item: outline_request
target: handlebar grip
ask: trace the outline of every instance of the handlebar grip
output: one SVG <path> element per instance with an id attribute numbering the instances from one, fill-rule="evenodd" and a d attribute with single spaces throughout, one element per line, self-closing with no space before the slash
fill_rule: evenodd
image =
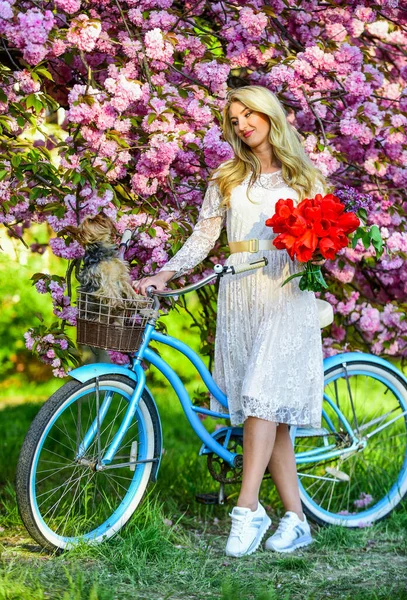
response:
<path id="1" fill-rule="evenodd" d="M 257 261 L 255 261 L 251 263 L 244 263 L 239 265 L 235 265 L 233 266 L 235 275 L 236 274 L 241 273 L 261 268 L 265 267 L 268 263 L 267 257 L 263 257 L 263 258 Z"/>
<path id="2" fill-rule="evenodd" d="M 157 290 L 156 286 L 152 285 L 146 288 L 146 292 L 147 296 L 151 297 L 154 293 L 154 290 Z"/>
<path id="3" fill-rule="evenodd" d="M 132 237 L 132 230 L 128 229 L 126 229 L 123 234 L 120 242 L 120 246 L 124 245 L 127 247 L 128 244 Z"/>

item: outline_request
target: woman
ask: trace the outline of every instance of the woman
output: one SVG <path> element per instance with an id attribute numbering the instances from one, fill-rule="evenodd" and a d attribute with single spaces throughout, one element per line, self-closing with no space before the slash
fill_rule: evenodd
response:
<path id="1" fill-rule="evenodd" d="M 324 191 L 324 178 L 305 154 L 296 131 L 287 121 L 283 108 L 274 94 L 264 87 L 253 85 L 230 91 L 223 113 L 223 134 L 234 150 L 234 158 L 222 164 L 210 181 L 194 231 L 180 250 L 156 275 L 140 280 L 136 286 L 143 295 L 151 284 L 162 291 L 169 280 L 180 276 L 204 260 L 214 246 L 225 220 L 231 253 L 226 264 L 235 265 L 267 256 L 268 266 L 255 272 L 222 278 L 219 288 L 214 379 L 227 396 L 232 426 L 243 422 L 243 480 L 237 503 L 231 513 L 232 525 L 225 552 L 230 556 L 242 556 L 256 551 L 271 521 L 258 499 L 264 471 L 268 468 L 286 511 L 274 535 L 266 541 L 266 549 L 282 552 L 289 552 L 312 542 L 309 526 L 301 508 L 294 451 L 289 434 L 289 425 L 320 427 L 323 392 L 323 362 L 321 336 L 315 296 L 312 292 L 300 292 L 297 277 L 282 288 L 281 283 L 291 274 L 300 270 L 299 262 L 291 260 L 285 250 L 276 250 L 272 243 L 274 234 L 264 223 L 274 212 L 275 203 L 282 197 L 297 201 Z M 223 413 L 222 407 L 212 397 L 211 408 Z"/>

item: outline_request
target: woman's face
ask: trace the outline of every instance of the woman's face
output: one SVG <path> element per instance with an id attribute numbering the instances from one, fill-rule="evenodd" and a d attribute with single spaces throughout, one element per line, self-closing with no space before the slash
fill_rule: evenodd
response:
<path id="1" fill-rule="evenodd" d="M 245 144 L 254 149 L 266 142 L 269 146 L 268 138 L 270 127 L 270 122 L 268 116 L 262 113 L 249 109 L 239 101 L 233 101 L 229 109 L 229 117 L 236 136 L 240 138 Z"/>

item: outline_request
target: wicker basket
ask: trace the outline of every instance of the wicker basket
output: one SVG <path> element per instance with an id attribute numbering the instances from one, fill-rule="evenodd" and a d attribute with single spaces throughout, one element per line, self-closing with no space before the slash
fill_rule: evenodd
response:
<path id="1" fill-rule="evenodd" d="M 152 313 L 153 299 L 141 296 L 137 299 L 124 299 L 119 301 L 121 305 L 117 306 L 117 299 L 106 297 L 97 297 L 93 294 L 78 291 L 77 298 L 78 315 L 77 320 L 77 343 L 110 350 L 114 350 L 126 353 L 135 352 L 140 346 L 146 323 Z"/>

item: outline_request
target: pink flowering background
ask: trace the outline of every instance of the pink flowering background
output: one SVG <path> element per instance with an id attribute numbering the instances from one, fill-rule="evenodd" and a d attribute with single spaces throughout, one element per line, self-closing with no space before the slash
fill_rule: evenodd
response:
<path id="1" fill-rule="evenodd" d="M 401 0 L 359 0 L 321 4 L 315 0 L 289 0 L 210 2 L 159 0 L 96 1 L 66 0 L 36 1 L 0 0 L 0 32 L 6 50 L 0 72 L 0 220 L 11 236 L 24 240 L 33 224 L 47 223 L 51 231 L 50 250 L 68 264 L 66 278 L 36 277 L 37 292 L 51 296 L 54 313 L 61 325 L 53 333 L 33 327 L 25 334 L 26 345 L 52 366 L 56 375 L 62 375 L 76 359 L 74 349 L 64 330 L 65 324 L 75 324 L 76 312 L 72 302 L 73 275 L 84 251 L 78 244 L 57 236 L 60 230 L 102 210 L 117 222 L 118 233 L 131 226 L 139 231 L 127 255 L 134 279 L 159 269 L 189 235 L 201 204 L 209 171 L 231 156 L 231 150 L 221 136 L 220 115 L 228 88 L 248 83 L 264 85 L 276 93 L 287 110 L 289 120 L 302 132 L 306 151 L 337 191 L 369 199 L 368 223 L 378 225 L 387 247 L 378 261 L 372 248 L 365 249 L 360 240 L 355 249 L 344 249 L 338 260 L 326 263 L 323 270 L 331 289 L 324 296 L 334 307 L 336 323 L 324 331 L 325 355 L 356 349 L 397 357 L 407 356 L 407 322 L 404 315 L 407 292 L 407 239 L 405 190 L 407 182 L 407 57 L 400 49 L 407 45 L 407 10 Z M 215 323 L 207 299 L 202 302 L 202 345 L 211 348 Z M 48 135 L 45 128 L 60 107 L 65 136 Z M 44 142 L 21 145 L 22 134 L 34 124 L 44 135 Z M 202 271 L 224 257 L 225 241 L 222 237 Z M 199 270 L 180 280 L 180 284 L 199 277 Z M 32 252 L 44 252 L 44 248 L 33 243 Z M 123 362 L 126 358 L 116 353 L 111 358 Z"/>

